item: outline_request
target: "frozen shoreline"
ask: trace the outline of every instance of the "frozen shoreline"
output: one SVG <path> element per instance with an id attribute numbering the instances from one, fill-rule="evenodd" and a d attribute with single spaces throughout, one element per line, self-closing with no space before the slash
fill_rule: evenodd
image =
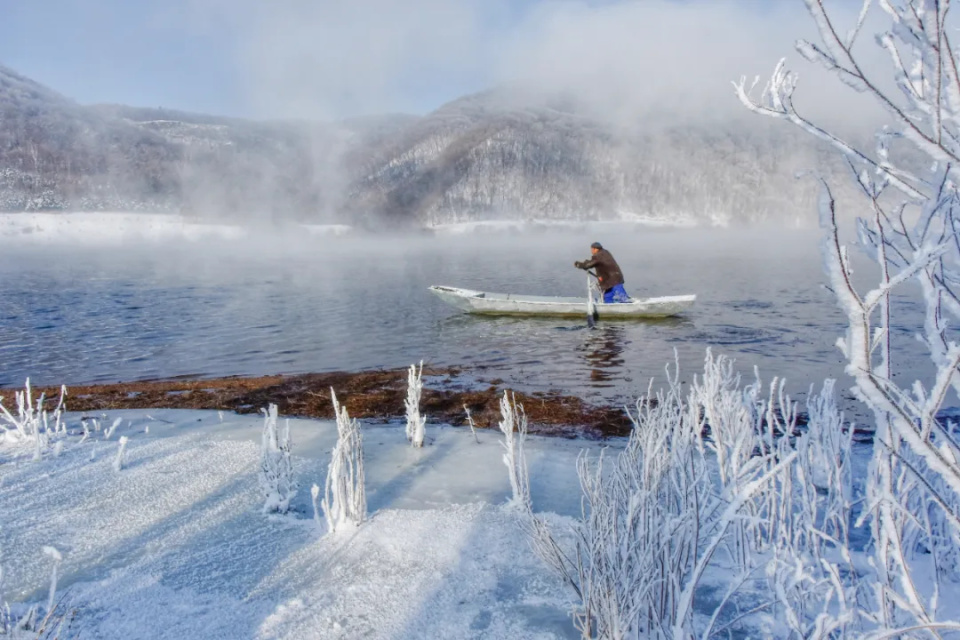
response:
<path id="1" fill-rule="evenodd" d="M 363 426 L 370 519 L 358 529 L 323 537 L 325 526 L 312 520 L 309 485 L 322 484 L 336 430 L 331 420 L 290 420 L 299 490 L 292 515 L 264 516 L 256 479 L 262 418 L 202 410 L 110 411 L 104 424 L 123 419 L 109 440 L 101 432 L 83 443 L 71 436 L 60 454 L 31 462 L 28 451 L 0 447 L 0 544 L 3 550 L 4 581 L 0 593 L 12 602 L 45 602 L 51 561 L 40 549 L 54 546 L 63 556 L 58 594 L 78 614 L 70 631 L 102 638 L 260 637 L 264 638 L 441 637 L 578 637 L 568 618 L 571 594 L 528 548 L 514 511 L 502 503 L 511 494 L 496 432 L 480 431 L 478 444 L 469 430 L 427 424 L 427 447 L 416 451 L 407 444 L 402 425 Z M 527 450 L 538 509 L 573 515 L 579 510 L 575 461 L 581 449 L 599 450 L 597 443 L 530 437 Z M 125 468 L 118 472 L 112 467 L 120 435 L 128 438 Z M 81 414 L 67 414 L 67 425 L 75 432 Z M 568 517 L 551 514 L 550 519 L 562 524 Z"/>
<path id="2" fill-rule="evenodd" d="M 542 548 L 532 549 L 531 521 L 547 528 L 568 559 L 572 548 L 595 554 L 580 544 L 593 523 L 608 521 L 590 479 L 598 461 L 627 453 L 602 473 L 615 483 L 602 492 L 614 500 L 621 461 L 636 459 L 656 490 L 631 494 L 654 524 L 624 540 L 663 539 L 661 550 L 683 549 L 690 531 L 710 537 L 726 535 L 740 508 L 726 489 L 716 494 L 705 474 L 737 468 L 741 460 L 720 456 L 731 444 L 727 422 L 708 443 L 696 429 L 691 442 L 661 438 L 680 407 L 662 395 L 663 407 L 649 407 L 631 436 L 602 442 L 527 436 L 521 455 L 524 481 L 511 476 L 514 448 L 498 430 L 456 428 L 428 422 L 424 448 L 411 448 L 402 422 L 361 425 L 363 445 L 352 449 L 362 462 L 366 498 L 362 523 L 342 522 L 331 532 L 308 488 L 330 483 L 330 451 L 344 442 L 332 420 L 290 418 L 292 477 L 300 491 L 282 494 L 292 509 L 283 516 L 264 512 L 274 493 L 262 478 L 274 418 L 196 409 L 135 409 L 44 414 L 22 411 L 29 393 L 18 398 L 21 415 L 35 415 L 29 428 L 9 415 L 0 436 L 0 543 L 3 571 L 0 600 L 10 602 L 16 619 L 34 606 L 44 611 L 51 569 L 57 567 L 56 611 L 74 617 L 68 632 L 102 638 L 209 637 L 237 638 L 476 637 L 577 638 L 570 614 L 579 604 L 569 583 L 551 569 Z M 684 616 L 701 629 L 719 618 L 734 624 L 737 608 L 727 607 L 712 595 L 741 586 L 737 607 L 763 601 L 763 586 L 794 574 L 768 573 L 796 551 L 765 547 L 757 549 L 749 570 L 768 572 L 754 584 L 730 582 L 738 555 L 706 553 L 697 574 L 675 574 L 699 595 Z M 755 478 L 742 490 L 752 492 L 785 465 L 801 464 L 774 493 L 826 474 L 822 450 L 835 436 L 815 436 L 828 427 L 840 438 L 840 419 L 828 405 L 819 404 L 817 423 L 791 447 L 785 437 L 776 442 L 781 462 L 764 471 L 755 456 L 745 456 L 739 478 Z M 692 465 L 704 504 L 688 510 L 671 498 L 656 469 L 670 449 L 683 468 Z M 867 531 L 842 525 L 848 568 L 868 580 Z M 863 478 L 867 473 L 868 451 L 839 446 L 835 478 Z M 840 495 L 804 490 L 785 501 L 793 515 L 782 526 L 806 527 L 804 496 L 814 496 L 813 514 Z M 738 631 L 780 638 L 785 625 L 779 616 L 759 615 L 737 624 Z M 718 374 L 733 379 L 722 363 L 705 365 L 706 388 L 714 388 Z M 753 433 L 744 451 L 753 451 L 759 438 L 750 417 L 739 424 Z M 750 396 L 723 384 L 725 398 L 749 402 Z M 845 524 L 854 515 L 845 504 L 837 515 Z M 823 558 L 833 558 L 832 545 L 820 549 Z M 832 385 L 824 385 L 821 401 L 832 395 Z M 668 473 L 679 488 L 689 486 Z M 850 485 L 843 495 L 860 494 Z M 501 408 L 504 423 L 511 411 Z"/>
<path id="3" fill-rule="evenodd" d="M 119 244 L 127 242 L 153 242 L 217 240 L 230 241 L 257 238 L 257 227 L 207 222 L 176 214 L 165 214 L 110 212 L 79 212 L 63 213 L 29 212 L 0 214 L 0 243 L 30 243 Z M 352 232 L 352 227 L 340 224 L 292 224 L 287 227 L 277 227 L 277 233 L 304 234 L 311 237 L 322 236 L 340 236 Z"/>
<path id="4" fill-rule="evenodd" d="M 358 233 L 357 229 L 347 224 L 320 224 L 292 223 L 284 225 L 246 225 L 207 221 L 178 214 L 115 212 L 21 212 L 17 213 L 0 213 L 0 243 L 121 244 L 125 242 L 216 241 L 256 240 L 265 228 L 273 233 L 295 237 L 338 237 Z M 419 231 L 443 236 L 514 233 L 536 230 L 554 231 L 573 230 L 605 230 L 614 228 L 691 229 L 700 227 L 692 218 L 672 220 L 634 214 L 624 214 L 616 220 L 589 221 L 533 219 L 525 220 L 502 220 L 490 219 L 424 225 Z M 725 223 L 713 226 L 726 227 Z"/>
<path id="5" fill-rule="evenodd" d="M 459 235 L 480 233 L 491 234 L 523 232 L 533 230 L 600 230 L 616 228 L 694 229 L 700 227 L 692 218 L 683 218 L 675 220 L 667 220 L 660 218 L 635 214 L 624 214 L 619 219 L 605 220 L 555 220 L 545 219 L 507 220 L 488 219 L 460 222 L 427 224 L 425 228 L 438 235 Z M 725 223 L 713 226 L 726 227 Z"/>

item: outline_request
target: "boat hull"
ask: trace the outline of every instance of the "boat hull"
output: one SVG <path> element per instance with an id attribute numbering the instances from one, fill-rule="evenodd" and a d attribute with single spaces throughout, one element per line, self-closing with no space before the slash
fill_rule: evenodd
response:
<path id="1" fill-rule="evenodd" d="M 432 286 L 428 289 L 445 302 L 469 313 L 487 315 L 545 316 L 553 317 L 585 317 L 587 313 L 587 299 L 491 293 L 443 286 Z M 638 299 L 628 303 L 594 304 L 600 318 L 612 319 L 647 318 L 663 318 L 677 315 L 690 308 L 696 299 L 696 295 L 684 295 Z"/>

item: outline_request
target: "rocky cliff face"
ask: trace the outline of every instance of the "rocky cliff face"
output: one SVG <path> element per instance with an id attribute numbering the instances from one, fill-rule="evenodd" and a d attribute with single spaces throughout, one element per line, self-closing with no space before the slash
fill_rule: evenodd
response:
<path id="1" fill-rule="evenodd" d="M 357 224 L 370 227 L 426 225 L 489 219 L 593 220 L 638 219 L 670 223 L 733 223 L 812 216 L 815 189 L 811 182 L 795 180 L 795 171 L 814 168 L 830 173 L 839 169 L 836 161 L 806 137 L 757 118 L 707 125 L 638 121 L 616 126 L 577 108 L 575 101 L 525 98 L 515 93 L 491 91 L 456 100 L 423 117 L 391 116 L 358 119 L 327 125 L 298 122 L 264 122 L 119 106 L 82 106 L 0 66 L 0 210 L 71 210 L 184 211 L 203 217 L 290 219 Z"/>

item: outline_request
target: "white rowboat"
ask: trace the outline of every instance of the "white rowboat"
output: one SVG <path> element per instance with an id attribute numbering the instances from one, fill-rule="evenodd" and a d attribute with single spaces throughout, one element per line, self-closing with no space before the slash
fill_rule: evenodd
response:
<path id="1" fill-rule="evenodd" d="M 432 286 L 428 289 L 445 302 L 469 313 L 495 315 L 568 316 L 586 317 L 588 310 L 587 298 L 520 295 L 484 292 L 443 286 Z M 662 318 L 677 315 L 689 308 L 696 299 L 696 295 L 684 295 L 650 298 L 634 299 L 628 303 L 593 303 L 600 318 Z"/>

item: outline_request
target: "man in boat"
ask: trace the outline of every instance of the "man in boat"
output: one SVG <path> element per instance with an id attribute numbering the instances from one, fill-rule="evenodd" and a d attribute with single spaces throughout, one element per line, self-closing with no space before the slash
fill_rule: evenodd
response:
<path id="1" fill-rule="evenodd" d="M 624 280 L 621 269 L 610 252 L 604 249 L 599 242 L 595 242 L 591 244 L 592 257 L 586 261 L 576 261 L 573 266 L 586 270 L 595 268 L 598 281 L 603 294 L 603 303 L 626 303 L 631 301 L 623 286 Z"/>

